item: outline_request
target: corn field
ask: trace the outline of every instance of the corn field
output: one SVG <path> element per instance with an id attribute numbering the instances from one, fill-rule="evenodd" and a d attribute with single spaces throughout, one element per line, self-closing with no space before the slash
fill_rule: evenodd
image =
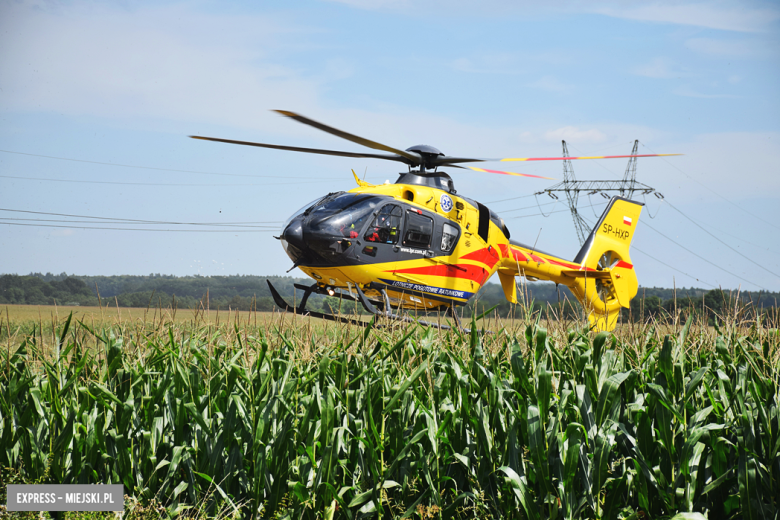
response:
<path id="1" fill-rule="evenodd" d="M 96 329 L 68 317 L 48 346 L 35 331 L 9 344 L 0 358 L 0 461 L 6 482 L 121 483 L 135 504 L 160 504 L 160 516 L 275 518 L 428 518 L 627 519 L 670 518 L 681 512 L 699 512 L 710 518 L 780 519 L 780 420 L 778 416 L 779 332 L 759 321 L 713 328 L 687 321 L 663 333 L 649 324 L 615 334 L 565 329 L 531 316 L 520 329 L 479 334 L 474 318 L 470 335 L 411 326 L 403 328 L 297 327 L 279 323 L 212 325 L 169 324 L 152 329 L 118 325 Z"/>

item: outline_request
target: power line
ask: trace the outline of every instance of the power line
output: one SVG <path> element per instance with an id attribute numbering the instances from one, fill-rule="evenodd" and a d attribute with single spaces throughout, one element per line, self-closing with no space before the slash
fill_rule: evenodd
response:
<path id="1" fill-rule="evenodd" d="M 542 213 L 536 213 L 532 214 L 510 217 L 507 219 L 515 219 L 533 217 L 543 215 Z M 555 213 L 565 212 L 569 212 L 571 210 L 567 209 L 558 210 L 554 210 L 550 211 L 547 215 Z M 585 208 L 591 207 L 595 207 L 600 205 L 607 204 L 608 201 L 597 204 L 593 204 L 586 206 L 581 206 Z"/>
<path id="2" fill-rule="evenodd" d="M 535 196 L 533 194 L 529 194 L 529 195 L 515 197 L 493 201 L 489 201 L 484 204 L 491 204 L 508 201 L 526 198 L 533 196 Z"/>
<path id="3" fill-rule="evenodd" d="M 0 152 L 21 155 L 43 158 L 85 163 L 102 165 L 116 167 L 130 168 L 185 173 L 191 173 L 207 175 L 245 177 L 267 178 L 300 179 L 320 179 L 323 177 L 302 177 L 257 175 L 247 174 L 237 174 L 214 172 L 199 171 L 176 169 L 154 167 L 138 165 L 130 165 L 115 163 L 111 163 L 88 160 L 45 155 L 28 153 L 0 149 Z M 339 178 L 332 178 L 329 180 L 339 180 Z"/>
<path id="4" fill-rule="evenodd" d="M 685 214 L 680 210 L 667 201 L 665 201 L 669 206 L 680 214 L 703 231 L 728 248 L 734 252 L 738 254 L 748 261 L 759 267 L 769 273 L 775 276 L 780 277 L 778 274 L 771 271 L 760 264 L 754 261 L 750 258 L 744 255 L 723 241 L 715 235 L 707 230 Z"/>
<path id="5" fill-rule="evenodd" d="M 709 223 L 705 224 L 698 220 L 692 217 L 688 216 L 688 218 L 697 222 L 703 225 L 708 225 L 711 229 L 745 243 L 751 245 L 764 251 L 780 255 L 780 252 L 775 251 L 766 247 L 766 245 L 755 244 L 755 243 L 748 241 L 741 237 L 732 234 L 722 229 L 716 228 Z M 659 208 L 660 211 L 660 205 Z"/>
<path id="6" fill-rule="evenodd" d="M 128 182 L 106 181 L 94 181 L 30 177 L 0 175 L 0 178 L 5 178 L 25 180 L 71 183 L 97 184 L 118 185 L 145 186 L 155 186 L 159 187 L 163 186 L 176 187 L 229 187 L 258 186 L 299 185 L 301 182 L 277 183 L 261 183 L 239 184 L 192 184 L 170 183 L 150 183 Z M 325 179 L 307 181 L 313 183 L 332 182 L 331 180 Z"/>
<path id="7" fill-rule="evenodd" d="M 734 276 L 746 282 L 756 286 L 764 290 L 768 290 L 767 289 L 736 274 L 732 271 L 723 268 L 712 262 L 704 257 L 701 256 L 679 243 L 675 241 L 668 236 L 649 225 L 649 223 L 645 222 L 644 225 L 681 248 L 713 266 L 720 270 L 725 272 L 730 275 Z"/>
<path id="8" fill-rule="evenodd" d="M 711 284 L 693 276 L 678 269 L 654 257 L 643 251 L 635 246 L 632 246 L 632 249 L 637 251 L 663 265 L 673 270 L 699 282 L 709 286 L 713 288 L 717 288 L 717 286 Z"/>
<path id="9" fill-rule="evenodd" d="M 267 233 L 276 231 L 271 229 L 255 230 L 240 229 L 236 230 L 226 229 L 213 230 L 207 229 L 160 229 L 138 228 L 124 228 L 102 227 L 78 226 L 64 226 L 48 224 L 31 224 L 4 222 L 0 222 L 1 225 L 18 226 L 41 227 L 77 229 L 117 230 L 126 231 L 139 231 L 162 232 L 191 232 L 214 233 Z"/>
<path id="10" fill-rule="evenodd" d="M 0 223 L 15 222 L 50 222 L 68 224 L 76 224 L 80 223 L 95 224 L 102 223 L 91 220 L 79 220 L 57 219 L 36 219 L 18 218 L 0 217 Z M 279 225 L 241 225 L 219 224 L 192 224 L 171 222 L 169 223 L 150 223 L 145 225 L 156 225 L 160 224 L 165 225 L 203 225 L 211 227 L 228 227 L 251 228 L 277 230 Z M 132 223 L 119 221 L 109 221 L 104 223 L 117 225 L 126 224 L 130 225 Z"/>
<path id="11" fill-rule="evenodd" d="M 519 208 L 515 208 L 507 210 L 502 210 L 501 214 L 505 214 L 509 213 L 523 210 L 536 208 L 540 206 L 545 206 L 553 204 L 557 204 L 559 201 L 555 200 L 531 206 Z"/>
<path id="12" fill-rule="evenodd" d="M 552 209 L 548 214 L 545 215 L 542 209 L 541 208 L 542 205 L 546 205 L 550 203 L 540 204 L 538 200 L 537 194 L 535 194 L 536 203 L 537 207 L 538 208 L 541 215 L 546 218 L 550 216 L 549 215 L 553 213 Z M 556 204 L 560 201 L 556 198 L 553 204 L 558 205 Z M 553 208 L 555 207 L 554 205 Z"/>
<path id="13" fill-rule="evenodd" d="M 686 173 L 678 167 L 664 158 L 661 158 L 671 166 L 677 170 L 688 178 L 724 200 L 735 207 L 748 214 L 752 216 L 777 229 L 780 229 L 779 227 L 764 219 L 744 209 L 717 192 L 705 184 L 700 182 Z M 648 150 L 652 151 L 648 146 L 643 143 L 641 143 L 643 147 L 647 148 Z"/>
<path id="14" fill-rule="evenodd" d="M 0 208 L 0 211 L 31 214 L 77 218 L 84 218 L 114 221 L 120 221 L 136 223 L 161 224 L 194 225 L 229 225 L 252 224 L 278 224 L 283 221 L 258 221 L 215 223 L 189 222 L 181 222 L 159 221 L 134 219 L 118 218 L 98 216 L 92 216 L 44 212 L 25 210 L 18 210 L 14 209 Z M 108 222 L 112 224 L 117 222 Z"/>

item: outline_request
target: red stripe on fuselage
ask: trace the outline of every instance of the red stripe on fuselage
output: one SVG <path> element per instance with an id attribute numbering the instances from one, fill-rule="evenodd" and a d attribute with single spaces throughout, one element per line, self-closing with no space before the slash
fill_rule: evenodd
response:
<path id="1" fill-rule="evenodd" d="M 550 258 L 544 258 L 530 253 L 530 259 L 540 263 L 548 263 L 576 270 L 594 271 L 594 269 L 573 264 L 563 261 Z M 515 259 L 519 261 L 526 261 L 527 257 L 519 250 L 512 248 L 511 250 Z"/>
<path id="2" fill-rule="evenodd" d="M 514 260 L 519 261 L 527 261 L 528 259 L 524 253 L 516 249 L 511 249 Z"/>
<path id="3" fill-rule="evenodd" d="M 461 260 L 471 260 L 480 262 L 488 266 L 491 270 L 498 261 L 498 254 L 492 249 L 486 249 L 481 249 L 468 254 L 461 257 Z"/>
<path id="4" fill-rule="evenodd" d="M 499 247 L 502 253 L 502 256 L 506 258 L 512 258 L 517 261 L 526 261 L 527 259 L 525 255 L 521 251 L 512 248 L 508 245 L 504 244 L 499 244 Z"/>

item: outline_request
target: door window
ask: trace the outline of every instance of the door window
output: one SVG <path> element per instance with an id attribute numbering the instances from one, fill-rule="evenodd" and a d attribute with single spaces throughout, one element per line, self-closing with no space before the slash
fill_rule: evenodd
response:
<path id="1" fill-rule="evenodd" d="M 429 217 L 422 215 L 416 210 L 407 210 L 407 219 L 403 245 L 415 247 L 426 248 L 430 247 L 433 228 L 433 220 Z"/>
<path id="2" fill-rule="evenodd" d="M 368 228 L 364 236 L 365 241 L 380 243 L 397 244 L 398 242 L 403 214 L 401 207 L 392 203 L 381 208 L 374 220 Z"/>
<path id="3" fill-rule="evenodd" d="M 457 240 L 458 236 L 458 229 L 454 226 L 445 222 L 443 225 L 441 247 L 441 252 L 450 252 L 453 248 Z"/>

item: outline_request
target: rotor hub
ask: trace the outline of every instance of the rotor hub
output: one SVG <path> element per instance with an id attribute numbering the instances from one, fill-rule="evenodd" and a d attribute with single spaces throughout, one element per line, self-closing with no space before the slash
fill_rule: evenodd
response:
<path id="1" fill-rule="evenodd" d="M 421 158 L 421 162 L 419 165 L 422 170 L 435 168 L 436 165 L 433 164 L 433 160 L 438 157 L 444 155 L 441 151 L 434 147 L 429 145 L 424 145 L 415 145 L 406 149 L 407 152 L 412 152 L 418 154 Z"/>

